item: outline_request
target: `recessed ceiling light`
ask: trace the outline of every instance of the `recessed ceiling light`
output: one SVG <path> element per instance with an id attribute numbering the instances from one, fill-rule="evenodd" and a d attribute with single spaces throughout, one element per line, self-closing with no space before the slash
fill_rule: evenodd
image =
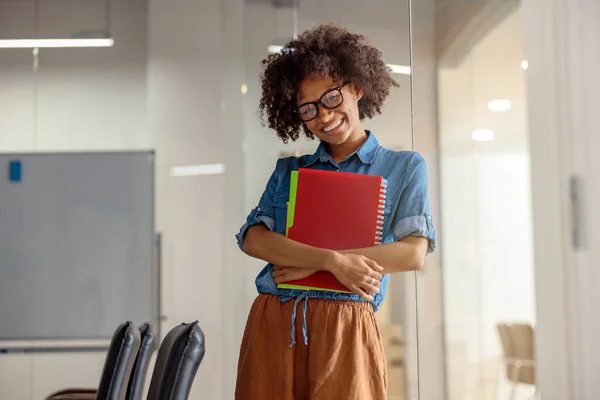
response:
<path id="1" fill-rule="evenodd" d="M 490 111 L 499 112 L 506 111 L 510 110 L 512 106 L 510 101 L 508 100 L 501 99 L 497 100 L 493 100 L 489 102 L 488 103 L 488 107 Z"/>
<path id="2" fill-rule="evenodd" d="M 276 54 L 276 53 L 280 53 L 283 49 L 284 46 L 278 45 L 269 45 L 267 49 L 269 53 Z"/>
<path id="3" fill-rule="evenodd" d="M 241 93 L 245 95 L 246 93 L 247 95 L 248 88 L 246 84 L 242 84 L 241 87 Z"/>
<path id="4" fill-rule="evenodd" d="M 473 140 L 478 141 L 489 141 L 493 140 L 494 136 L 494 132 L 492 130 L 488 129 L 477 129 L 472 132 L 472 136 Z"/>
<path id="5" fill-rule="evenodd" d="M 391 69 L 392 73 L 400 74 L 405 75 L 410 75 L 411 73 L 411 67 L 409 66 L 391 64 L 387 64 L 387 66 Z"/>
<path id="6" fill-rule="evenodd" d="M 57 48 L 80 47 L 112 47 L 115 41 L 111 38 L 68 38 L 66 39 L 0 39 L 0 48 Z"/>
<path id="7" fill-rule="evenodd" d="M 527 60 L 523 60 L 521 64 L 522 69 L 527 70 L 528 68 L 528 62 Z"/>

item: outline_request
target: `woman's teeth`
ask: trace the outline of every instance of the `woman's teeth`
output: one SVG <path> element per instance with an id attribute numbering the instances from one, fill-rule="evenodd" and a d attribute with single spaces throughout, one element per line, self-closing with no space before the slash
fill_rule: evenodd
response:
<path id="1" fill-rule="evenodd" d="M 327 132 L 331 131 L 339 126 L 343 121 L 343 119 L 341 119 L 336 122 L 324 128 L 324 131 Z"/>

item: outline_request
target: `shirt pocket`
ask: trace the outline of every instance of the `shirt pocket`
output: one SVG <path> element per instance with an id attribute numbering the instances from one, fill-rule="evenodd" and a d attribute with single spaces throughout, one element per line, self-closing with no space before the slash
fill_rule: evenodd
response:
<path id="1" fill-rule="evenodd" d="M 388 217 L 391 213 L 392 204 L 391 199 L 387 198 L 385 200 L 384 209 L 383 211 L 384 217 Z"/>
<path id="2" fill-rule="evenodd" d="M 383 232 L 384 240 L 389 233 L 390 229 L 392 225 L 392 200 L 388 198 L 387 197 L 384 204 L 383 213 Z"/>
<path id="3" fill-rule="evenodd" d="M 286 226 L 287 216 L 289 197 L 289 193 L 277 193 L 274 198 L 273 202 L 273 206 L 275 219 L 275 230 L 279 233 L 285 235 L 286 231 Z"/>

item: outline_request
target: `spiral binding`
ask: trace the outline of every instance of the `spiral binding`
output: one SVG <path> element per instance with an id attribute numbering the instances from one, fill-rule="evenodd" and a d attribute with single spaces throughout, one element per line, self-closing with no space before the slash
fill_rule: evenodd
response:
<path id="1" fill-rule="evenodd" d="M 378 210 L 377 219 L 377 226 L 375 236 L 375 244 L 382 244 L 383 237 L 384 215 L 385 204 L 386 200 L 387 188 L 387 179 L 382 178 L 380 191 L 379 198 Z"/>

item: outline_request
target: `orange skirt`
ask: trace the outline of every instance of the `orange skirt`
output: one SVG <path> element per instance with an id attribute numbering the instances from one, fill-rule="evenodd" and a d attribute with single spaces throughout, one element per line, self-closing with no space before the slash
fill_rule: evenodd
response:
<path id="1" fill-rule="evenodd" d="M 355 302 L 318 299 L 314 298 L 281 302 L 279 296 L 260 294 L 253 303 L 246 326 L 240 352 L 235 397 L 238 400 L 385 400 L 387 380 L 386 362 L 380 334 L 371 304 Z"/>

